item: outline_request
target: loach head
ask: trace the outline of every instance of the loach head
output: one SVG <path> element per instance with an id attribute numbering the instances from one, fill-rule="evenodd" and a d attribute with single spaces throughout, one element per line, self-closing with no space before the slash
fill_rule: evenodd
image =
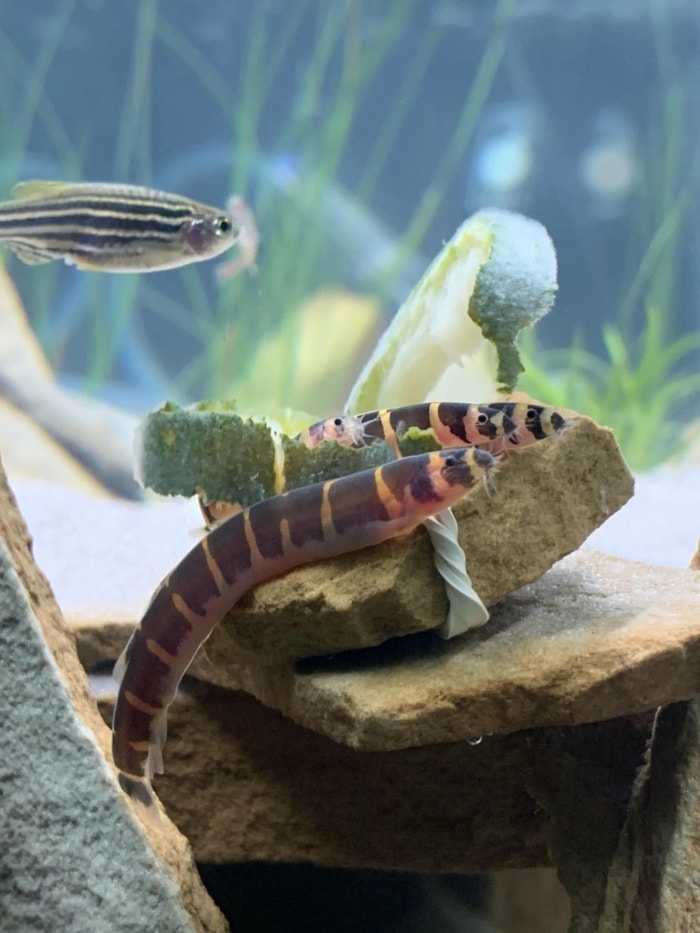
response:
<path id="1" fill-rule="evenodd" d="M 509 435 L 517 428 L 514 422 L 504 410 L 485 405 L 481 405 L 477 407 L 476 424 L 476 430 L 486 439 L 493 440 L 504 435 Z"/>
<path id="2" fill-rule="evenodd" d="M 183 243 L 189 254 L 198 259 L 209 259 L 224 252 L 234 245 L 240 233 L 239 226 L 229 214 L 221 212 L 208 214 L 202 213 L 196 214 L 184 222 L 181 229 L 181 235 Z"/>
<path id="3" fill-rule="evenodd" d="M 478 448 L 467 447 L 465 448 L 451 448 L 409 458 L 404 461 L 416 460 L 416 468 L 410 480 L 410 494 L 414 505 L 421 512 L 427 515 L 432 514 L 457 502 L 465 493 L 480 481 L 486 482 L 490 472 L 497 463 L 497 459 L 487 452 Z"/>
<path id="4" fill-rule="evenodd" d="M 514 411 L 515 422 L 521 421 L 524 427 L 534 439 L 538 440 L 552 436 L 562 429 L 567 423 L 564 415 L 556 409 L 535 404 L 521 403 Z M 523 414 L 517 413 L 520 408 Z"/>
<path id="5" fill-rule="evenodd" d="M 490 472 L 498 461 L 491 454 L 478 448 L 455 448 L 436 452 L 440 462 L 439 466 L 441 478 L 448 488 L 455 488 L 456 499 L 473 486 L 480 480 L 486 481 Z"/>

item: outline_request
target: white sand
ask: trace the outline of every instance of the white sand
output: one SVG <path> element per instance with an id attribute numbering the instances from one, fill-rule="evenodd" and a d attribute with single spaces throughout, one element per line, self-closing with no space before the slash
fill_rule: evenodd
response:
<path id="1" fill-rule="evenodd" d="M 666 566 L 687 567 L 696 549 L 700 535 L 700 468 L 664 466 L 636 478 L 635 495 L 625 506 L 589 537 L 585 545 L 604 552 L 627 558 Z"/>

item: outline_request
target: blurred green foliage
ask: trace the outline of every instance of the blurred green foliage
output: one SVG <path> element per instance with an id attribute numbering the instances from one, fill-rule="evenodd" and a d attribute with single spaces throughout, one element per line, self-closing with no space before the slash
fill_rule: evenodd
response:
<path id="1" fill-rule="evenodd" d="M 352 200 L 369 212 L 381 194 L 382 181 L 397 152 L 410 159 L 404 136 L 417 89 L 439 56 L 447 26 L 430 17 L 411 55 L 391 58 L 398 42 L 407 35 L 420 0 L 388 0 L 366 29 L 369 6 L 354 0 L 298 0 L 284 5 L 283 15 L 270 16 L 274 3 L 251 3 L 245 17 L 245 41 L 229 75 L 224 75 L 208 59 L 196 37 L 174 21 L 173 8 L 160 0 L 142 0 L 120 8 L 133 24 L 128 77 L 114 114 L 112 159 L 102 177 L 148 184 L 153 180 L 153 114 L 157 104 L 158 67 L 170 60 L 210 99 L 220 119 L 220 138 L 229 139 L 228 190 L 247 195 L 255 189 L 253 207 L 264 239 L 258 275 L 245 273 L 217 288 L 211 264 L 173 271 L 165 289 L 158 276 L 79 276 L 80 299 L 69 313 L 57 314 L 56 297 L 67 278 L 59 263 L 31 269 L 13 263 L 33 324 L 55 368 L 80 373 L 86 389 L 97 389 L 114 377 L 125 334 L 139 354 L 133 365 L 150 368 L 168 396 L 184 401 L 203 396 L 230 397 L 237 385 L 252 379 L 262 339 L 281 332 L 294 333 L 299 308 L 318 290 L 342 278 L 326 218 L 341 204 L 339 181 L 362 107 L 375 92 L 382 66 L 392 61 L 392 102 L 353 181 Z M 632 467 L 644 468 L 667 458 L 680 448 L 683 424 L 698 410 L 698 335 L 680 336 L 676 327 L 681 255 L 694 217 L 700 161 L 688 140 L 688 115 L 694 113 L 687 74 L 682 73 L 671 7 L 665 0 L 648 0 L 646 11 L 653 35 L 655 80 L 645 150 L 643 195 L 634 201 L 628 257 L 618 271 L 625 293 L 614 322 L 603 329 L 601 355 L 575 340 L 570 348 L 543 351 L 531 337 L 523 341 L 528 360 L 521 387 L 546 401 L 578 409 L 614 427 Z M 69 114 L 60 77 L 76 23 L 87 22 L 86 6 L 77 0 L 56 0 L 36 24 L 36 42 L 25 58 L 10 34 L 0 31 L 0 192 L 7 192 L 21 175 L 82 179 L 95 143 L 89 111 L 79 126 Z M 508 43 L 518 0 L 497 0 L 492 6 L 491 29 L 482 46 L 448 139 L 435 146 L 431 176 L 394 243 L 399 247 L 393 267 L 375 289 L 389 308 L 393 274 L 419 247 L 469 149 L 480 116 L 499 75 L 506 72 L 532 91 L 523 57 Z M 300 65 L 292 106 L 275 114 L 274 140 L 270 138 L 270 102 L 281 75 L 288 75 L 291 52 L 311 23 L 311 55 Z M 272 152 L 294 154 L 300 180 L 285 195 L 273 184 L 261 185 L 261 162 Z M 279 405 L 294 405 L 294 358 L 290 352 L 287 371 L 274 376 L 288 390 Z M 48 149 L 42 161 L 31 147 L 37 126 Z M 109 4 L 92 4 L 105 15 Z"/>
<path id="2" fill-rule="evenodd" d="M 700 421 L 700 330 L 680 336 L 677 332 L 676 310 L 681 276 L 680 259 L 684 243 L 697 219 L 693 211 L 700 186 L 700 160 L 694 147 L 689 165 L 684 156 L 688 117 L 693 113 L 694 91 L 683 80 L 667 7 L 663 0 L 648 0 L 659 78 L 656 97 L 651 101 L 653 131 L 646 142 L 643 172 L 647 195 L 639 202 L 633 228 L 636 242 L 631 243 L 630 256 L 635 257 L 627 269 L 620 270 L 621 280 L 628 283 L 615 322 L 602 327 L 603 355 L 591 353 L 578 338 L 567 348 L 545 351 L 531 334 L 524 335 L 523 345 L 526 368 L 518 387 L 545 402 L 575 409 L 612 428 L 631 469 L 646 470 L 683 452 L 689 444 L 688 424 Z"/>
<path id="3" fill-rule="evenodd" d="M 152 368 L 170 395 L 183 400 L 206 396 L 227 398 L 253 365 L 257 344 L 287 321 L 316 290 L 341 280 L 338 253 L 330 241 L 329 229 L 343 227 L 343 218 L 319 220 L 342 204 L 342 197 L 328 204 L 329 195 L 338 190 L 339 166 L 346 155 L 358 112 L 374 92 L 378 70 L 410 27 L 417 0 L 389 0 L 374 14 L 355 0 L 295 0 L 276 16 L 273 3 L 254 3 L 239 20 L 247 31 L 233 81 L 208 60 L 201 43 L 173 20 L 168 3 L 143 0 L 135 8 L 129 75 L 115 127 L 113 161 L 103 176 L 143 184 L 152 183 L 152 122 L 160 69 L 170 60 L 194 85 L 204 89 L 219 115 L 217 137 L 230 139 L 229 191 L 246 195 L 255 190 L 253 208 L 264 240 L 258 275 L 245 273 L 216 288 L 212 267 L 193 266 L 172 272 L 180 287 L 166 291 L 155 276 L 90 276 L 84 283 L 80 311 L 58 323 L 53 319 L 58 268 L 18 268 L 33 323 L 56 369 L 71 368 L 70 344 L 88 339 L 89 352 L 82 354 L 86 388 L 96 388 L 115 376 L 115 359 L 126 332 L 139 349 L 136 364 Z M 62 0 L 44 23 L 32 61 L 19 60 L 10 36 L 0 34 L 1 120 L 14 132 L 0 142 L 0 188 L 6 192 L 28 167 L 25 158 L 33 126 L 40 124 L 50 140 L 51 156 L 62 177 L 80 179 L 90 144 L 90 114 L 85 114 L 85 127 L 69 126 L 53 104 L 56 61 L 81 10 L 77 0 Z M 431 181 L 413 207 L 411 219 L 393 245 L 398 246 L 394 268 L 386 270 L 384 298 L 401 262 L 419 246 L 465 153 L 503 57 L 514 0 L 499 0 L 493 5 L 491 34 L 483 47 L 447 145 L 438 155 Z M 399 60 L 391 81 L 395 106 L 385 116 L 358 175 L 352 202 L 370 205 L 403 129 L 416 89 L 439 51 L 446 27 L 430 23 L 413 54 Z M 270 139 L 270 98 L 276 82 L 288 79 L 290 50 L 306 42 L 311 23 L 311 57 L 296 64 L 294 100 L 286 111 L 275 111 L 275 139 Z M 285 198 L 283 182 L 263 184 L 270 153 L 292 153 L 297 169 Z M 287 396 L 278 403 L 295 405 L 292 379 Z"/>
<path id="4" fill-rule="evenodd" d="M 616 325 L 605 326 L 603 333 L 606 356 L 601 358 L 576 343 L 566 349 L 548 351 L 538 347 L 532 334 L 524 336 L 523 348 L 526 367 L 519 388 L 546 403 L 574 409 L 613 429 L 630 468 L 634 470 L 648 469 L 682 452 L 688 443 L 687 430 L 688 422 L 700 420 L 700 375 L 697 371 L 697 361 L 700 350 L 700 332 L 669 341 L 664 317 L 660 310 L 649 306 L 646 311 L 644 324 L 633 337 Z"/>

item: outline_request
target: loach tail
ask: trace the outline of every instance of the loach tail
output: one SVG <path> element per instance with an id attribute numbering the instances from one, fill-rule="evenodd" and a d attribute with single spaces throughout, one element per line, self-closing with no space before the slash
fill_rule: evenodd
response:
<path id="1" fill-rule="evenodd" d="M 158 812 L 156 804 L 156 799 L 149 780 L 144 777 L 140 779 L 120 771 L 118 774 L 118 780 L 121 788 L 132 800 L 141 804 L 154 812 L 154 814 Z"/>

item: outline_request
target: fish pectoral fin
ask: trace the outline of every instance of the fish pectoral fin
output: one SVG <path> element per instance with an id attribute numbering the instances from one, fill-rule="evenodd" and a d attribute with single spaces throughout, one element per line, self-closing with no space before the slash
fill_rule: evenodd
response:
<path id="1" fill-rule="evenodd" d="M 16 184 L 12 189 L 11 194 L 14 199 L 19 200 L 38 198 L 59 193 L 61 189 L 74 187 L 71 183 L 60 181 L 34 180 L 28 180 Z"/>
<path id="2" fill-rule="evenodd" d="M 24 243 L 17 243 L 10 241 L 6 241 L 2 244 L 8 248 L 22 261 L 27 264 L 34 265 L 50 262 L 60 257 L 50 251 Z"/>

